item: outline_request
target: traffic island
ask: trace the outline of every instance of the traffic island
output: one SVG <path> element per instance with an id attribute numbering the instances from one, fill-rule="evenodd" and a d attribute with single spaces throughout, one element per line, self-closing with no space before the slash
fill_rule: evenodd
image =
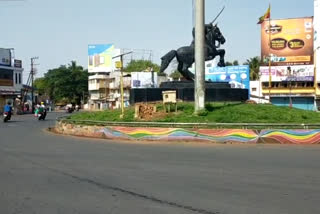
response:
<path id="1" fill-rule="evenodd" d="M 205 111 L 198 115 L 193 114 L 194 110 L 193 103 L 178 103 L 176 109 L 172 112 L 165 111 L 165 107 L 161 103 L 155 104 L 146 103 L 133 107 L 126 108 L 124 117 L 120 119 L 121 110 L 109 110 L 98 112 L 84 112 L 71 115 L 68 117 L 59 119 L 55 128 L 55 132 L 62 134 L 87 137 L 130 140 L 145 140 L 150 141 L 154 140 L 165 141 L 192 141 L 196 142 L 203 141 L 217 143 L 241 143 L 252 144 L 263 143 L 286 144 L 320 144 L 320 114 L 316 112 L 302 110 L 293 108 L 259 104 L 243 103 L 207 103 Z"/>
<path id="2" fill-rule="evenodd" d="M 62 120 L 57 122 L 56 127 L 51 130 L 56 133 L 75 136 L 96 138 L 116 140 L 167 141 L 209 142 L 214 143 L 233 143 L 256 144 L 320 144 L 320 130 L 318 129 L 311 130 L 305 129 L 294 129 L 290 130 L 286 129 L 267 129 L 263 130 L 243 129 L 225 129 L 203 128 L 179 128 L 157 127 L 131 127 L 133 123 L 128 123 L 127 126 L 117 124 L 110 122 L 113 126 L 75 124 L 74 121 Z"/>

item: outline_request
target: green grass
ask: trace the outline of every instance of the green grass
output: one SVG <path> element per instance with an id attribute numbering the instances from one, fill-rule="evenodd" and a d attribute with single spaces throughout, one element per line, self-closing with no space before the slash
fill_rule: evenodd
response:
<path id="1" fill-rule="evenodd" d="M 307 123 L 320 123 L 320 113 L 292 108 L 286 107 L 279 107 L 267 104 L 262 104 L 254 105 L 256 104 L 231 103 L 227 104 L 221 103 L 211 103 L 206 105 L 206 111 L 201 112 L 201 116 L 194 115 L 194 103 L 179 103 L 178 108 L 178 113 L 173 112 L 151 121 L 164 122 L 178 122 L 195 123 L 199 122 L 222 123 L 300 123 L 298 124 Z M 101 112 L 85 112 L 72 115 L 69 119 L 76 120 L 112 121 L 125 121 L 125 122 L 136 121 L 134 118 L 134 108 L 132 107 L 126 109 L 125 116 L 122 120 L 119 118 L 121 110 L 109 110 Z M 163 107 L 160 104 L 156 107 L 158 111 L 163 111 Z"/>

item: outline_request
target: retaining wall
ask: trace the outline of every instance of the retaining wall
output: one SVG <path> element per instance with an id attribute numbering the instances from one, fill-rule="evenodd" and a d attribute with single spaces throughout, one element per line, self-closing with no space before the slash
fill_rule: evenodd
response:
<path id="1" fill-rule="evenodd" d="M 284 144 L 320 144 L 320 130 L 277 130 L 273 129 L 260 131 L 245 129 L 197 129 L 175 128 L 162 128 L 140 127 L 106 126 L 93 126 L 70 124 L 64 121 L 59 121 L 55 128 L 55 132 L 62 134 L 88 137 L 112 139 L 135 140 L 151 140 L 174 141 L 205 141 L 219 143 L 241 143 L 254 144 L 261 143 Z"/>

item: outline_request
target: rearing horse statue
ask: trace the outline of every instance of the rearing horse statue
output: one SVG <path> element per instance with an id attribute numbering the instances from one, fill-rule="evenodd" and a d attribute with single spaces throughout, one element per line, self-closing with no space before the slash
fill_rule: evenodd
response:
<path id="1" fill-rule="evenodd" d="M 193 73 L 188 70 L 192 65 L 195 61 L 195 50 L 194 39 L 190 46 L 182 47 L 176 50 L 172 50 L 165 55 L 161 58 L 162 62 L 161 64 L 160 73 L 164 72 L 169 65 L 172 60 L 176 57 L 178 62 L 178 66 L 177 70 L 181 73 L 184 78 L 188 80 L 194 80 L 195 76 Z M 224 55 L 225 57 L 225 49 L 218 49 L 222 43 L 222 46 L 226 41 L 220 30 L 217 25 L 213 25 L 212 23 L 205 25 L 205 61 L 213 60 L 216 56 L 220 56 L 220 60 L 218 64 L 219 67 L 225 67 Z M 193 39 L 195 34 L 195 29 L 193 29 Z M 218 42 L 218 45 L 215 43 Z"/>

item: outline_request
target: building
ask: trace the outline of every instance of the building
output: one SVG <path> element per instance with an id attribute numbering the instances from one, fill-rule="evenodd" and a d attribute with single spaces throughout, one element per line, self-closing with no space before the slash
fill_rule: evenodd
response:
<path id="1" fill-rule="evenodd" d="M 23 75 L 22 61 L 20 60 L 14 59 L 13 55 L 13 49 L 0 48 L 0 112 L 4 111 L 3 110 L 4 105 L 9 101 L 14 105 L 15 108 L 16 104 L 16 98 L 20 97 L 21 96 L 21 92 L 23 85 L 22 86 L 23 80 Z"/>
<path id="2" fill-rule="evenodd" d="M 118 106 L 118 98 L 114 98 L 111 105 L 109 101 L 111 96 L 116 97 L 116 95 L 111 95 L 112 92 L 116 91 L 114 85 L 118 85 L 114 82 L 120 79 L 116 78 L 117 74 L 111 75 L 111 74 L 119 70 L 116 67 L 116 62 L 119 61 L 119 58 L 113 58 L 120 55 L 120 49 L 115 49 L 113 44 L 96 44 L 88 46 L 88 70 L 89 74 L 88 85 L 89 94 L 88 109 L 93 110 L 102 110 L 107 109 L 114 106 Z M 112 89 L 109 89 L 111 85 Z M 117 73 L 120 75 L 120 72 Z M 120 85 L 119 88 L 120 91 Z"/>
<path id="3" fill-rule="evenodd" d="M 96 74 L 89 77 L 89 86 L 90 97 L 88 107 L 91 110 L 96 110 L 115 109 L 121 107 L 121 97 L 120 84 L 121 72 L 117 71 L 104 74 Z M 131 84 L 131 77 L 128 73 L 123 73 L 123 80 L 124 98 L 124 102 L 125 106 L 129 106 L 129 100 Z"/>
<path id="4" fill-rule="evenodd" d="M 319 77 L 315 71 L 314 60 L 314 36 L 313 17 L 272 20 L 270 26 L 268 22 L 261 24 L 261 53 L 262 65 L 260 68 L 260 78 L 262 90 L 262 95 L 269 100 L 272 104 L 280 106 L 288 106 L 308 110 L 317 110 L 319 101 L 318 88 L 317 84 Z M 271 61 L 271 67 L 269 67 L 269 61 Z M 269 47 L 270 40 L 271 42 Z"/>

